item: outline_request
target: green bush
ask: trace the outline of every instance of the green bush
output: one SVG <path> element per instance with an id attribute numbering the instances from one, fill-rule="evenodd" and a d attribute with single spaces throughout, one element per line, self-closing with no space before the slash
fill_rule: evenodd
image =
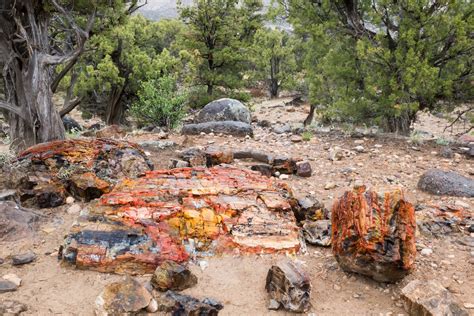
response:
<path id="1" fill-rule="evenodd" d="M 165 127 L 169 129 L 176 127 L 185 115 L 185 106 L 186 94 L 178 92 L 175 81 L 172 77 L 167 76 L 156 80 L 152 80 L 141 83 L 138 93 L 138 100 L 133 103 L 129 111 L 131 116 L 136 119 L 137 123 L 141 126 L 150 125 Z"/>

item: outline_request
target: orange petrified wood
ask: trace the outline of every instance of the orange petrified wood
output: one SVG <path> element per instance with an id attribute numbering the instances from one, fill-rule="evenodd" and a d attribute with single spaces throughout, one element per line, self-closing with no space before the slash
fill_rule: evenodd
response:
<path id="1" fill-rule="evenodd" d="M 413 267 L 416 255 L 415 238 L 416 224 L 413 205 L 405 200 L 401 191 L 397 190 L 379 195 L 373 191 L 368 191 L 362 186 L 351 191 L 345 192 L 343 196 L 334 203 L 332 211 L 332 249 L 337 261 L 344 270 L 355 272 L 370 276 L 376 280 L 384 282 L 394 282 L 404 277 Z"/>
<path id="2" fill-rule="evenodd" d="M 209 255 L 218 252 L 232 251 L 236 248 L 244 252 L 297 252 L 300 246 L 298 229 L 293 212 L 296 202 L 291 191 L 286 185 L 262 176 L 254 171 L 222 166 L 210 168 L 187 168 L 151 171 L 141 178 L 135 179 L 125 179 L 117 184 L 111 192 L 102 196 L 100 200 L 86 211 L 82 218 L 66 239 L 62 253 L 63 258 L 79 267 L 87 267 L 103 271 L 122 272 L 126 261 L 126 270 L 145 271 L 152 272 L 155 267 L 164 260 L 184 261 L 189 256 Z M 128 232 L 118 236 L 113 231 L 134 229 L 140 237 L 130 240 Z M 155 259 L 146 261 L 141 256 L 146 253 Z M 124 254 L 131 254 L 134 260 L 124 259 Z M 86 258 L 99 258 L 97 263 Z M 135 269 L 130 269 L 129 265 L 140 266 Z M 79 255 L 86 252 L 85 260 Z M 139 245 L 132 249 L 129 244 Z M 105 246 L 105 251 L 96 245 Z"/>

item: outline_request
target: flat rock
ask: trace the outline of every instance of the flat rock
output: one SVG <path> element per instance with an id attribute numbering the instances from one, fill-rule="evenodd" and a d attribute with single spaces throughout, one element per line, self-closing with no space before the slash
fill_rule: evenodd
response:
<path id="1" fill-rule="evenodd" d="M 251 114 L 248 108 L 238 100 L 227 98 L 222 98 L 209 103 L 200 111 L 195 119 L 195 123 L 202 123 L 214 121 L 237 121 L 249 124 L 251 123 Z"/>
<path id="2" fill-rule="evenodd" d="M 198 135 L 202 133 L 221 133 L 226 135 L 230 135 L 244 137 L 248 135 L 253 137 L 253 132 L 252 128 L 250 124 L 238 121 L 211 121 L 213 122 L 208 122 L 184 125 L 181 131 L 182 134 L 187 135 Z"/>
<path id="3" fill-rule="evenodd" d="M 151 282 L 152 286 L 156 289 L 163 291 L 171 290 L 176 291 L 180 291 L 192 287 L 197 284 L 197 277 L 188 269 L 184 266 L 173 261 L 167 260 L 160 264 L 155 271 L 152 277 Z"/>
<path id="4" fill-rule="evenodd" d="M 454 172 L 435 169 L 431 169 L 424 173 L 420 178 L 418 184 L 418 188 L 423 191 L 433 194 L 438 195 L 461 196 L 470 197 L 474 197 L 474 179 L 466 177 Z"/>
<path id="5" fill-rule="evenodd" d="M 11 189 L 9 190 L 2 190 L 0 193 L 0 201 L 14 200 L 16 193 L 16 191 Z"/>
<path id="6" fill-rule="evenodd" d="M 414 208 L 412 204 L 405 200 L 400 190 L 379 194 L 373 191 L 365 191 L 365 186 L 355 187 L 353 191 L 348 191 L 334 203 L 332 210 L 332 249 L 336 259 L 343 270 L 354 272 L 369 276 L 378 281 L 385 282 L 396 282 L 409 273 L 413 267 L 416 254 L 415 235 L 416 225 Z"/>
<path id="7" fill-rule="evenodd" d="M 150 149 L 161 150 L 174 147 L 177 145 L 174 141 L 166 140 L 149 140 L 147 141 L 139 142 L 138 145 L 144 148 Z"/>
<path id="8" fill-rule="evenodd" d="M 18 285 L 8 280 L 0 280 L 0 293 L 12 292 L 17 290 L 18 289 Z"/>
<path id="9" fill-rule="evenodd" d="M 284 260 L 271 267 L 267 275 L 265 287 L 270 297 L 270 307 L 273 306 L 273 309 L 276 309 L 276 302 L 285 309 L 292 312 L 302 313 L 308 311 L 311 305 L 310 303 L 311 287 L 309 275 L 304 271 L 301 265 L 295 262 L 287 260 Z"/>
<path id="10" fill-rule="evenodd" d="M 5 202 L 0 202 L 0 241 L 13 241 L 30 237 L 33 235 L 38 226 L 39 216 L 27 209 L 20 207 L 16 203 L 9 201 Z"/>
<path id="11" fill-rule="evenodd" d="M 36 254 L 32 251 L 28 251 L 28 252 L 16 255 L 14 255 L 11 257 L 13 266 L 14 265 L 21 265 L 30 263 L 36 260 Z"/>
<path id="12" fill-rule="evenodd" d="M 137 281 L 131 277 L 127 277 L 124 281 L 116 282 L 107 285 L 97 298 L 96 301 L 96 315 L 116 315 L 128 313 L 133 314 L 143 312 L 151 305 L 156 305 L 156 301 L 148 290 Z"/>
<path id="13" fill-rule="evenodd" d="M 460 304 L 456 302 L 454 296 L 437 281 L 433 280 L 423 281 L 417 280 L 413 280 L 401 290 L 401 295 L 403 299 L 405 310 L 411 315 L 432 315 L 436 316 L 451 315 L 467 316 L 468 312 L 464 310 Z"/>
<path id="14" fill-rule="evenodd" d="M 0 315 L 10 316 L 14 316 L 19 315 L 24 312 L 28 310 L 27 305 L 24 304 L 15 300 L 0 300 Z"/>
<path id="15" fill-rule="evenodd" d="M 18 287 L 21 285 L 22 279 L 17 276 L 16 274 L 10 273 L 11 274 L 7 274 L 2 277 L 4 280 L 9 281 L 13 283 Z"/>

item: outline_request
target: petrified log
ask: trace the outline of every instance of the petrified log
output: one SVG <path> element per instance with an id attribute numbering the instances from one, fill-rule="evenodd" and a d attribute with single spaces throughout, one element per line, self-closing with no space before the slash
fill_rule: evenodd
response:
<path id="1" fill-rule="evenodd" d="M 293 210 L 297 203 L 290 190 L 286 185 L 264 177 L 253 171 L 239 169 L 228 166 L 219 166 L 211 168 L 188 168 L 153 171 L 138 179 L 126 179 L 116 185 L 112 192 L 103 196 L 96 204 L 92 204 L 83 219 L 71 232 L 66 239 L 62 253 L 65 260 L 81 267 L 88 267 L 102 271 L 123 272 L 124 267 L 137 273 L 152 272 L 163 260 L 171 260 L 181 262 L 187 259 L 187 254 L 194 255 L 231 251 L 235 248 L 251 253 L 296 252 L 300 246 Z"/>
<path id="2" fill-rule="evenodd" d="M 285 260 L 280 262 L 276 265 L 272 266 L 267 275 L 266 282 L 266 289 L 270 296 L 270 305 L 272 309 L 278 309 L 281 305 L 287 310 L 300 313 L 306 312 L 310 307 L 310 302 L 311 286 L 309 277 L 306 272 L 302 269 L 301 265 L 292 261 Z"/>
<path id="3" fill-rule="evenodd" d="M 329 220 L 325 220 L 311 221 L 305 220 L 307 221 L 303 221 L 303 225 L 302 229 L 303 235 L 306 241 L 311 244 L 326 247 L 331 245 L 331 224 Z"/>
<path id="4" fill-rule="evenodd" d="M 334 203 L 332 211 L 332 249 L 337 261 L 344 270 L 355 272 L 369 276 L 378 281 L 387 282 L 394 282 L 404 277 L 413 267 L 416 253 L 415 240 L 416 225 L 413 205 L 405 200 L 400 190 L 385 193 L 380 195 L 372 191 L 365 192 L 365 186 L 356 187 L 353 191 L 345 192 L 343 196 Z"/>
<path id="5" fill-rule="evenodd" d="M 4 167 L 8 176 L 7 185 L 16 189 L 22 203 L 42 207 L 55 207 L 64 203 L 67 195 L 71 194 L 76 198 L 88 201 L 110 191 L 117 180 L 123 177 L 135 178 L 154 168 L 142 150 L 135 144 L 129 142 L 106 139 L 70 139 L 45 143 L 33 146 L 19 154 L 16 160 L 11 165 Z"/>
<path id="6" fill-rule="evenodd" d="M 156 289 L 163 291 L 171 290 L 176 291 L 180 291 L 193 286 L 197 284 L 197 277 L 188 269 L 184 266 L 173 261 L 167 260 L 162 263 L 155 271 L 152 277 L 151 282 L 152 286 Z"/>

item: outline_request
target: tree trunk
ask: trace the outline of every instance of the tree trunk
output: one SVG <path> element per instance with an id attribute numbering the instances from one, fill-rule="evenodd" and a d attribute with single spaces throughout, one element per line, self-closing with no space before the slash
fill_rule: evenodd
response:
<path id="1" fill-rule="evenodd" d="M 124 107 L 124 103 L 121 101 L 125 87 L 125 86 L 116 86 L 112 89 L 110 97 L 107 103 L 105 116 L 105 121 L 107 125 L 114 125 L 122 123 L 123 115 L 125 111 Z"/>
<path id="2" fill-rule="evenodd" d="M 304 121 L 304 126 L 307 127 L 305 126 L 311 125 L 312 121 L 313 121 L 315 109 L 316 109 L 316 105 L 312 104 L 310 106 L 310 111 L 308 115 Z"/>
<path id="3" fill-rule="evenodd" d="M 278 80 L 279 68 L 279 59 L 275 57 L 272 57 L 270 61 L 270 78 L 269 87 L 270 97 L 273 98 L 277 98 L 279 94 L 279 84 Z"/>
<path id="4" fill-rule="evenodd" d="M 208 95 L 212 95 L 213 93 L 213 85 L 212 83 L 208 83 L 207 86 L 207 93 Z"/>

